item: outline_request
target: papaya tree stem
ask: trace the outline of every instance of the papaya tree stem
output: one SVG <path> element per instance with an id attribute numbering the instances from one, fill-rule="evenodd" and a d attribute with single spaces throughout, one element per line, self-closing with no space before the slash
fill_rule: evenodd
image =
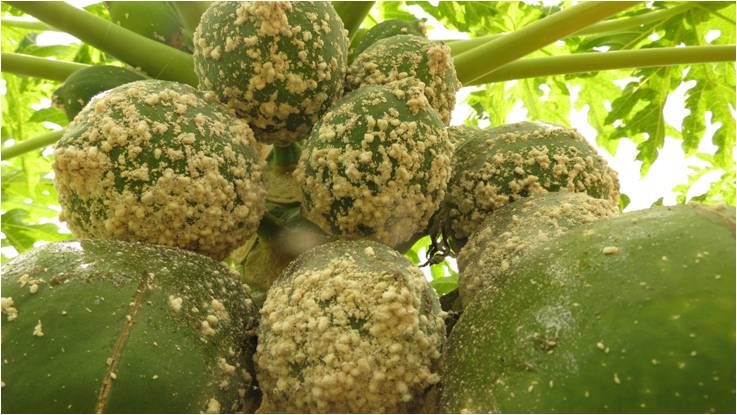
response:
<path id="1" fill-rule="evenodd" d="M 109 53 L 128 64 L 135 67 L 139 67 L 149 75 L 155 78 L 180 82 L 196 86 L 198 82 L 194 70 L 193 59 L 191 55 L 145 37 L 112 23 L 84 10 L 78 9 L 66 3 L 57 1 L 40 2 L 26 1 L 8 1 L 12 6 L 60 30 L 64 31 L 97 48 Z"/>
<path id="2" fill-rule="evenodd" d="M 3 16 L 1 20 L 2 26 L 12 27 L 16 28 L 32 30 L 45 31 L 56 31 L 56 29 L 40 21 L 34 19 L 30 19 L 21 17 L 11 16 Z"/>
<path id="3" fill-rule="evenodd" d="M 55 131 L 51 131 L 29 139 L 20 142 L 12 146 L 4 148 L 0 151 L 0 160 L 7 160 L 25 153 L 51 145 L 60 139 L 63 135 L 65 130 L 61 129 Z"/>
<path id="4" fill-rule="evenodd" d="M 719 62 L 734 62 L 736 58 L 735 45 L 719 45 L 717 46 L 698 46 L 651 48 L 635 50 L 624 50 L 608 52 L 579 53 L 570 55 L 522 59 L 508 64 L 463 86 L 477 85 L 517 79 L 606 70 L 646 67 L 669 66 L 683 64 L 695 64 Z"/>
<path id="5" fill-rule="evenodd" d="M 467 84 L 484 75 L 568 35 L 584 28 L 618 12 L 638 4 L 634 2 L 584 2 L 546 17 L 519 30 L 493 39 L 482 45 L 462 53 L 454 58 L 458 77 L 462 83 Z"/>
<path id="6" fill-rule="evenodd" d="M 345 29 L 349 31 L 349 38 L 352 38 L 369 12 L 375 2 L 373 1 L 333 1 L 332 3 L 336 11 L 343 21 Z"/>
<path id="7" fill-rule="evenodd" d="M 28 55 L 5 52 L 2 52 L 0 57 L 2 64 L 2 72 L 5 72 L 36 77 L 63 82 L 70 74 L 80 69 L 86 68 L 92 66 L 85 64 L 54 60 Z"/>
<path id="8" fill-rule="evenodd" d="M 603 33 L 612 33 L 662 21 L 685 12 L 697 6 L 697 4 L 691 3 L 685 3 L 677 6 L 646 13 L 636 16 L 605 20 L 591 25 L 582 29 L 565 37 L 582 36 Z M 498 34 L 489 35 L 463 40 L 451 40 L 446 42 L 450 48 L 453 57 L 481 45 L 493 39 L 506 34 L 507 33 L 500 33 Z"/>

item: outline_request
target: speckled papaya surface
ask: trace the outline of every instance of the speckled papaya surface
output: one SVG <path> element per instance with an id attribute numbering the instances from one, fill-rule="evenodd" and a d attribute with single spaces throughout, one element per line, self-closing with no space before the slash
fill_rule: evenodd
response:
<path id="1" fill-rule="evenodd" d="M 660 207 L 586 224 L 536 250 L 498 292 L 480 291 L 466 309 L 449 338 L 444 364 L 441 408 L 442 412 L 646 412 L 732 412 L 735 405 L 735 225 L 733 208 L 717 209 L 696 205 Z"/>
<path id="2" fill-rule="evenodd" d="M 248 290 L 227 267 L 209 258 L 179 249 L 115 241 L 85 241 L 48 244 L 15 258 L 3 267 L 2 284 L 2 411 L 30 413 L 81 413 L 108 412 L 183 413 L 249 411 L 257 404 L 254 394 L 250 358 L 255 348 L 249 333 L 253 334 L 256 314 Z"/>

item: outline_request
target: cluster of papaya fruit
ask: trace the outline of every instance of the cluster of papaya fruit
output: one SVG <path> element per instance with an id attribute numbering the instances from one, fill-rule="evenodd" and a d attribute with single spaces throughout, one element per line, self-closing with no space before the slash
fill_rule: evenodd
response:
<path id="1" fill-rule="evenodd" d="M 351 46 L 340 18 L 329 2 L 216 2 L 206 10 L 193 34 L 175 32 L 161 40 L 192 51 L 200 88 L 149 78 L 125 67 L 91 67 L 75 74 L 56 92 L 55 99 L 73 119 L 54 152 L 54 178 L 64 219 L 79 241 L 42 245 L 4 265 L 2 281 L 3 412 L 570 412 L 723 412 L 735 409 L 734 214 L 729 208 L 687 205 L 620 214 L 618 176 L 576 130 L 540 122 L 522 122 L 492 128 L 448 127 L 459 84 L 448 46 L 425 38 L 421 22 L 387 21 L 376 25 Z M 460 269 L 459 289 L 439 299 L 418 268 L 400 253 L 424 234 L 432 237 L 431 259 L 456 254 Z M 276 190 L 274 166 L 282 167 L 287 159 L 286 189 Z M 219 261 L 238 257 L 241 274 Z"/>

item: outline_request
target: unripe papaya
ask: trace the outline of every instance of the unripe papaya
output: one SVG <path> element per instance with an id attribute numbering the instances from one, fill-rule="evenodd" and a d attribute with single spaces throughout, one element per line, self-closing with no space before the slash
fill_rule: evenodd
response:
<path id="1" fill-rule="evenodd" d="M 701 205 L 682 205 L 674 207 L 660 207 L 600 220 L 579 227 L 533 250 L 504 281 L 500 290 L 482 289 L 466 308 L 450 337 L 444 361 L 441 412 L 578 413 L 674 413 L 733 412 L 735 405 L 735 225 L 733 208 L 718 209 Z"/>
<path id="2" fill-rule="evenodd" d="M 367 48 L 375 43 L 379 40 L 397 35 L 405 35 L 426 36 L 426 30 L 424 21 L 418 20 L 411 21 L 392 19 L 383 21 L 372 27 L 362 36 L 360 41 L 352 51 L 351 55 L 353 59 Z"/>
<path id="3" fill-rule="evenodd" d="M 342 22 L 330 2 L 246 2 L 225 1 L 213 3 L 203 14 L 194 36 L 195 45 L 194 60 L 200 89 L 213 91 L 219 99 L 249 123 L 259 141 L 278 144 L 286 144 L 305 138 L 319 118 L 342 93 L 348 57 L 348 38 Z"/>
<path id="4" fill-rule="evenodd" d="M 55 105 L 62 108 L 66 114 L 69 120 L 73 119 L 95 95 L 127 83 L 147 79 L 144 75 L 125 68 L 103 65 L 97 65 L 78 70 L 71 74 L 58 89 L 53 92 L 53 100 Z"/>
<path id="5" fill-rule="evenodd" d="M 539 122 L 520 122 L 487 129 L 476 129 L 468 127 L 451 129 L 450 134 L 456 144 L 454 172 L 448 184 L 447 196 L 433 221 L 431 234 L 442 234 L 444 242 L 453 251 L 458 252 L 491 212 L 515 200 L 542 192 L 563 190 L 586 193 L 593 197 L 604 199 L 617 203 L 619 192 L 617 175 L 576 130 Z"/>
<path id="6" fill-rule="evenodd" d="M 447 132 L 438 114 L 430 105 L 424 93 L 424 84 L 410 77 L 390 84 L 365 86 L 349 93 L 336 103 L 315 126 L 306 143 L 294 175 L 302 190 L 302 214 L 327 233 L 350 239 L 373 239 L 395 248 L 406 241 L 424 228 L 444 197 L 447 181 L 450 176 L 452 147 L 447 140 Z"/>
<path id="7" fill-rule="evenodd" d="M 222 105 L 190 86 L 166 81 L 146 80 L 125 84 L 95 97 L 74 119 L 56 146 L 54 163 L 55 183 L 63 211 L 62 216 L 78 239 L 117 239 L 165 245 L 188 249 L 221 259 L 253 235 L 264 212 L 263 161 L 255 154 L 253 134 L 245 122 L 235 117 Z"/>
<path id="8" fill-rule="evenodd" d="M 212 259 L 185 250 L 135 243 L 97 240 L 48 244 L 15 258 L 3 267 L 2 284 L 2 338 L 3 372 L 2 411 L 32 413 L 89 413 L 100 412 L 123 413 L 183 413 L 249 411 L 257 404 L 253 388 L 251 358 L 256 345 L 252 337 L 256 314 L 247 287 L 238 281 L 238 275 Z"/>
<path id="9" fill-rule="evenodd" d="M 435 368 L 444 340 L 444 323 L 436 295 L 419 270 L 401 254 L 373 241 L 338 241 L 318 246 L 293 261 L 269 291 L 262 310 L 257 352 L 254 358 L 263 399 L 259 412 L 358 412 L 362 413 L 403 412 L 418 404 L 417 399 L 429 387 L 439 381 Z"/>
<path id="10" fill-rule="evenodd" d="M 368 85 L 383 85 L 412 76 L 425 84 L 424 92 L 431 106 L 437 110 L 442 121 L 447 125 L 450 121 L 451 113 L 455 105 L 455 95 L 461 85 L 457 78 L 450 51 L 446 44 L 438 41 L 431 41 L 421 36 L 411 35 L 397 35 L 377 40 L 357 56 L 348 69 L 346 80 L 346 88 L 352 90 Z"/>
<path id="11" fill-rule="evenodd" d="M 107 8 L 114 23 L 148 38 L 191 53 L 193 49 L 192 33 L 187 30 L 181 17 L 172 2 L 162 1 L 105 1 Z"/>
<path id="12" fill-rule="evenodd" d="M 490 286 L 498 288 L 503 285 L 503 279 L 524 260 L 526 254 L 535 248 L 559 237 L 567 231 L 579 225 L 592 222 L 600 218 L 615 216 L 618 212 L 617 206 L 608 200 L 593 198 L 584 193 L 572 193 L 564 191 L 541 194 L 517 200 L 494 211 L 489 215 L 481 229 L 474 234 L 458 255 L 460 297 L 463 304 L 468 304 L 480 289 Z"/>

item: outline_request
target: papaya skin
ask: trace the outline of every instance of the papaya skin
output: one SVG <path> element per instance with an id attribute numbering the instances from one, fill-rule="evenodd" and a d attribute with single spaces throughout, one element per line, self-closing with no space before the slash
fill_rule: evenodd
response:
<path id="1" fill-rule="evenodd" d="M 264 400 L 258 412 L 365 413 L 403 412 L 422 404 L 418 401 L 430 386 L 437 383 L 436 365 L 444 340 L 444 323 L 437 297 L 418 269 L 399 253 L 374 241 L 339 241 L 325 244 L 308 251 L 292 262 L 271 288 L 262 309 L 258 348 L 254 359 Z"/>
<path id="2" fill-rule="evenodd" d="M 264 164 L 255 151 L 253 134 L 246 123 L 238 119 L 210 96 L 189 86 L 167 81 L 145 80 L 128 83 L 96 96 L 74 119 L 55 148 L 53 167 L 55 174 L 54 181 L 62 208 L 60 219 L 66 221 L 77 239 L 116 239 L 166 245 L 192 250 L 220 260 L 233 250 L 254 235 L 265 210 Z"/>
<path id="3" fill-rule="evenodd" d="M 651 412 L 731 412 L 735 405 L 735 296 L 734 213 L 727 208 L 720 211 L 698 205 L 658 207 L 584 225 L 529 254 L 525 264 L 512 272 L 498 291 L 482 290 L 465 310 L 450 336 L 444 361 L 441 412 Z"/>
<path id="4" fill-rule="evenodd" d="M 424 93 L 425 85 L 411 77 L 385 85 L 369 85 L 348 93 L 335 104 L 315 126 L 304 144 L 304 149 L 294 175 L 301 188 L 303 216 L 317 225 L 326 233 L 348 239 L 372 239 L 396 248 L 411 239 L 417 232 L 422 231 L 444 197 L 446 184 L 450 176 L 452 147 L 448 142 L 446 130 L 438 114 L 430 105 Z"/>
<path id="5" fill-rule="evenodd" d="M 253 386 L 253 375 L 250 358 L 255 349 L 251 340 L 256 314 L 249 291 L 227 267 L 209 258 L 187 251 L 166 247 L 116 241 L 84 241 L 48 244 L 17 257 L 3 267 L 2 283 L 3 301 L 2 350 L 4 359 L 2 411 L 28 413 L 159 412 L 190 413 L 205 412 L 216 407 L 223 411 L 252 410 L 258 403 Z"/>
<path id="6" fill-rule="evenodd" d="M 329 2 L 215 2 L 203 14 L 194 35 L 195 51 L 193 56 L 200 89 L 213 92 L 220 100 L 248 122 L 260 142 L 285 145 L 305 138 L 323 113 L 342 95 L 348 56 L 348 37 L 341 20 Z"/>
<path id="7" fill-rule="evenodd" d="M 449 129 L 451 140 L 455 145 L 455 158 L 454 172 L 449 182 L 446 196 L 439 211 L 432 220 L 431 233 L 437 241 L 440 234 L 449 252 L 458 252 L 483 223 L 486 217 L 495 210 L 518 199 L 546 192 L 563 191 L 586 193 L 590 196 L 617 203 L 619 195 L 619 184 L 617 174 L 585 139 L 576 130 L 542 122 L 519 122 L 486 129 L 479 129 L 471 127 L 454 127 Z"/>

